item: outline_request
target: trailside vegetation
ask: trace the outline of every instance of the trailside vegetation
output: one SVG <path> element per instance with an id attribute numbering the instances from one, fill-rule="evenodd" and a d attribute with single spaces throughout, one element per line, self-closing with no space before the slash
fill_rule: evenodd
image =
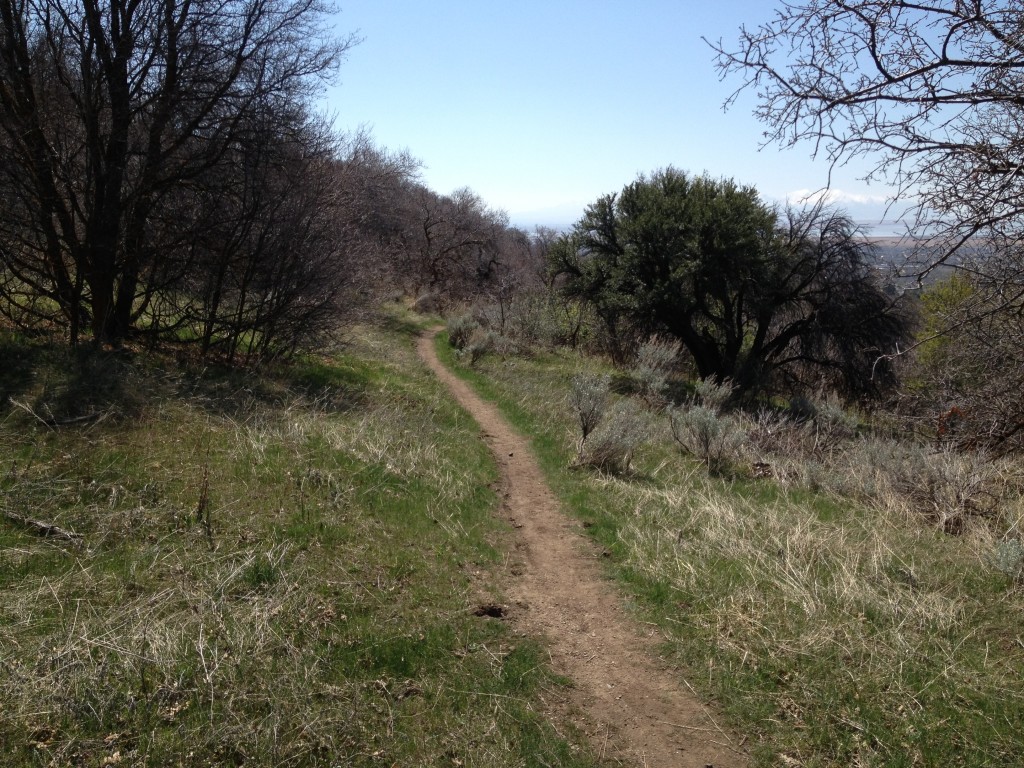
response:
<path id="1" fill-rule="evenodd" d="M 901 303 L 883 290 L 869 246 L 846 216 L 822 207 L 780 213 L 761 202 L 754 188 L 668 168 L 635 180 L 618 194 L 602 196 L 549 252 L 553 272 L 561 277 L 564 296 L 591 304 L 612 339 L 627 329 L 645 336 L 665 333 L 685 346 L 701 378 L 730 381 L 741 395 L 801 385 L 813 387 L 823 381 L 852 398 L 880 395 L 895 384 L 894 371 L 884 358 L 909 337 L 910 317 Z"/>

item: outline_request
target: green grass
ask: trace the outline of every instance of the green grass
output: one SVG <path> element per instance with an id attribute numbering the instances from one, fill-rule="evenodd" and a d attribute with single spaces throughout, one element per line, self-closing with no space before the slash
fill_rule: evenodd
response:
<path id="1" fill-rule="evenodd" d="M 449 363 L 532 439 L 535 452 L 559 497 L 610 554 L 606 561 L 642 620 L 657 623 L 666 639 L 665 654 L 678 664 L 678 675 L 718 706 L 747 742 L 758 765 L 851 766 L 1015 766 L 1024 754 L 1024 595 L 990 561 L 992 539 L 979 530 L 961 537 L 947 536 L 926 520 L 840 496 L 748 477 L 743 470 L 716 477 L 674 449 L 663 422 L 636 459 L 633 474 L 619 478 L 570 467 L 576 434 L 566 398 L 571 377 L 580 371 L 607 372 L 600 363 L 565 352 L 542 352 L 528 359 L 487 357 L 471 369 L 462 366 L 441 338 L 437 348 Z"/>
<path id="2" fill-rule="evenodd" d="M 289 369 L 257 378 L 238 372 L 180 368 L 144 353 L 76 357 L 56 347 L 7 338 L 3 343 L 19 354 L 3 385 L 23 407 L 9 406 L 0 416 L 1 510 L 61 526 L 82 535 L 82 546 L 41 538 L 13 522 L 0 519 L 0 757 L 2 765 L 343 765 L 588 766 L 598 764 L 579 735 L 542 714 L 563 683 L 549 672 L 545 650 L 497 620 L 473 616 L 473 606 L 503 599 L 495 578 L 510 531 L 494 514 L 496 469 L 473 424 L 416 359 L 413 340 L 420 321 L 395 315 L 381 327 L 354 331 L 344 353 L 302 360 Z M 49 414 L 89 419 L 55 427 Z"/>

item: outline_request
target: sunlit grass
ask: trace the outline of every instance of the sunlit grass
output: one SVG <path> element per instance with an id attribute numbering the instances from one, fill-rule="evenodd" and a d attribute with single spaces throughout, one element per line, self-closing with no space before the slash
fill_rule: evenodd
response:
<path id="1" fill-rule="evenodd" d="M 635 458 L 632 472 L 617 476 L 571 467 L 577 435 L 567 399 L 571 378 L 582 370 L 601 372 L 601 363 L 558 351 L 526 359 L 489 357 L 459 371 L 526 433 L 563 502 L 610 554 L 607 562 L 642 619 L 660 626 L 667 655 L 679 665 L 677 674 L 723 709 L 760 764 L 820 766 L 1017 765 L 1024 750 L 1024 639 L 1021 634 L 1024 592 L 992 563 L 993 534 L 984 534 L 984 521 L 973 521 L 963 536 L 947 535 L 934 514 L 918 514 L 912 498 L 901 498 L 863 467 L 814 488 L 798 482 L 797 457 L 793 456 L 784 481 L 754 479 L 744 470 L 713 474 L 673 446 L 665 420 Z M 998 531 L 1020 524 L 1020 504 L 1013 482 L 992 522 Z M 438 347 L 453 366 L 459 362 L 443 344 Z"/>
<path id="2" fill-rule="evenodd" d="M 65 426 L 45 418 L 54 396 L 72 400 L 86 383 L 70 373 L 60 348 L 26 354 L 25 375 L 6 380 L 14 397 L 27 407 L 6 409 L 0 423 L 1 509 L 81 534 L 81 544 L 45 539 L 9 520 L 0 522 L 0 761 L 5 765 L 594 765 L 578 737 L 544 717 L 546 694 L 559 685 L 545 668 L 546 654 L 531 640 L 512 634 L 501 621 L 473 616 L 473 606 L 503 598 L 493 575 L 509 532 L 494 513 L 496 469 L 474 426 L 414 355 L 414 323 L 398 318 L 386 329 L 353 333 L 344 354 L 305 361 L 274 377 L 253 378 L 226 371 L 179 369 L 144 355 L 95 368 L 104 376 L 130 376 L 134 391 L 129 411 L 115 386 L 92 398 L 89 420 Z"/>

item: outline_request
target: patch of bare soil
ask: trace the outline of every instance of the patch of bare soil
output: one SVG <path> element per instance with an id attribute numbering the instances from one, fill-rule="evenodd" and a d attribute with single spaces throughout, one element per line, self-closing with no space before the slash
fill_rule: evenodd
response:
<path id="1" fill-rule="evenodd" d="M 518 562 L 508 589 L 515 605 L 507 614 L 521 632 L 545 638 L 556 672 L 572 680 L 572 708 L 585 713 L 589 720 L 585 725 L 600 756 L 650 768 L 666 768 L 670 766 L 730 768 L 748 765 L 740 740 L 720 727 L 707 707 L 699 701 L 678 673 L 657 660 L 656 630 L 638 625 L 624 614 L 619 596 L 602 576 L 596 548 L 579 533 L 579 525 L 563 514 L 524 438 L 513 430 L 494 406 L 484 401 L 440 363 L 434 350 L 432 334 L 421 338 L 418 349 L 422 359 L 450 389 L 458 402 L 472 415 L 501 467 L 503 511 L 516 528 Z"/>

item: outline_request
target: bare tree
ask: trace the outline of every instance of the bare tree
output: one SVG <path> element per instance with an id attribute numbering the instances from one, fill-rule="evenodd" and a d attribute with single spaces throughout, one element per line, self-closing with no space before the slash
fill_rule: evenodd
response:
<path id="1" fill-rule="evenodd" d="M 165 301 L 177 301 L 178 309 L 171 314 L 199 340 L 203 354 L 216 350 L 228 360 L 263 361 L 322 343 L 354 303 L 351 294 L 355 286 L 342 232 L 342 201 L 335 167 L 336 143 L 326 125 L 306 124 L 280 138 L 262 137 L 237 150 L 245 154 L 202 186 L 197 219 L 191 228 L 193 257 L 186 284 L 190 289 L 168 292 Z"/>
<path id="2" fill-rule="evenodd" d="M 1024 389 L 1019 340 L 1021 308 L 1024 304 L 1024 66 L 1024 3 L 1019 0 L 782 0 L 771 22 L 741 30 L 738 45 L 713 44 L 721 74 L 742 77 L 741 88 L 757 92 L 756 116 L 767 126 L 767 140 L 784 145 L 806 143 L 836 164 L 861 156 L 875 160 L 872 175 L 894 184 L 897 200 L 906 200 L 917 214 L 911 231 L 919 245 L 917 256 L 919 279 L 940 262 L 955 266 L 969 290 L 946 307 L 923 341 L 951 339 L 943 355 L 924 354 L 931 414 L 960 413 L 958 443 L 1011 445 L 1024 430 L 1020 394 Z"/>
<path id="3" fill-rule="evenodd" d="M 767 126 L 767 140 L 784 145 L 806 143 L 836 164 L 860 155 L 875 160 L 873 174 L 895 185 L 897 196 L 918 201 L 917 235 L 941 235 L 946 249 L 932 253 L 949 254 L 977 235 L 998 239 L 1001 245 L 1019 246 L 1024 230 L 1024 106 L 1020 97 L 1024 84 L 1024 4 L 1018 0 L 936 0 L 929 2 L 886 0 L 784 0 L 772 20 L 757 27 L 741 29 L 738 47 L 715 43 L 720 73 L 744 78 L 740 90 L 753 89 L 759 97 L 755 114 Z"/>
<path id="4" fill-rule="evenodd" d="M 359 281 L 361 291 L 378 298 L 393 297 L 397 290 L 393 266 L 400 261 L 403 253 L 402 239 L 407 229 L 405 198 L 418 179 L 420 163 L 406 151 L 392 152 L 376 146 L 368 134 L 362 130 L 345 139 L 335 170 L 339 186 L 339 210 L 337 214 L 351 275 Z"/>
<path id="5" fill-rule="evenodd" d="M 180 204 L 181 190 L 237 156 L 238 146 L 252 140 L 251 126 L 281 116 L 284 126 L 299 123 L 308 101 L 354 39 L 334 39 L 324 26 L 328 7 L 317 0 L 0 0 L 0 135 L 7 154 L 3 194 L 13 203 L 0 222 L 6 298 L 30 311 L 31 297 L 42 295 L 64 315 L 74 344 L 86 323 L 97 342 L 121 340 L 145 312 L 154 287 L 184 276 L 169 268 L 164 256 L 179 246 L 168 208 Z M 172 235 L 170 244 L 156 240 L 158 234 Z"/>
<path id="6" fill-rule="evenodd" d="M 507 214 L 490 209 L 480 197 L 466 187 L 448 195 L 440 195 L 418 184 L 410 186 L 406 198 L 405 229 L 401 236 L 402 250 L 397 269 L 406 292 L 416 296 L 426 293 L 440 293 L 451 299 L 463 299 L 477 294 L 495 276 L 500 259 L 501 243 L 508 227 Z"/>

